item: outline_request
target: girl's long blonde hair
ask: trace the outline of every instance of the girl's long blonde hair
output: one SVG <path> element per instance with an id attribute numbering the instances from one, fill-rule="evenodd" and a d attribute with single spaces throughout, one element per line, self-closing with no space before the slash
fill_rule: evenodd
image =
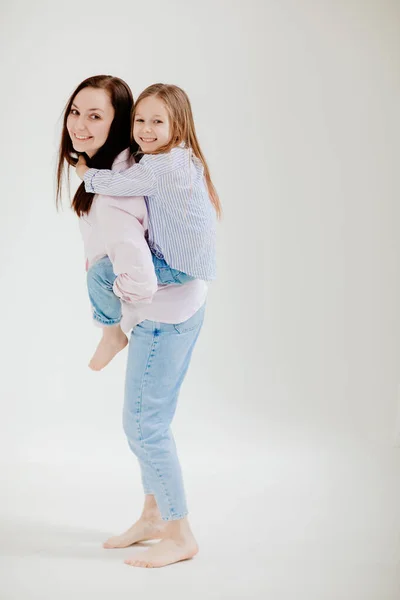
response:
<path id="1" fill-rule="evenodd" d="M 134 106 L 133 118 L 135 118 L 135 114 L 140 101 L 148 97 L 157 97 L 164 103 L 169 114 L 171 125 L 170 138 L 169 142 L 154 152 L 155 154 L 168 152 L 173 148 L 179 145 L 183 142 L 187 148 L 191 149 L 193 153 L 202 163 L 204 170 L 204 174 L 211 202 L 215 208 L 218 218 L 222 213 L 222 209 L 218 194 L 211 180 L 209 169 L 206 161 L 201 149 L 197 138 L 193 116 L 190 101 L 185 91 L 175 85 L 158 83 L 147 87 L 139 96 Z"/>

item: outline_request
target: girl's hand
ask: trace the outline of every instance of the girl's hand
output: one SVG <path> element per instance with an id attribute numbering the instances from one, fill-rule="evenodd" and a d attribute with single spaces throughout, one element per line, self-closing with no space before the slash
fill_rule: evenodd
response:
<path id="1" fill-rule="evenodd" d="M 76 172 L 79 178 L 83 180 L 85 174 L 88 169 L 85 159 L 83 155 L 79 155 L 78 161 L 76 165 Z"/>

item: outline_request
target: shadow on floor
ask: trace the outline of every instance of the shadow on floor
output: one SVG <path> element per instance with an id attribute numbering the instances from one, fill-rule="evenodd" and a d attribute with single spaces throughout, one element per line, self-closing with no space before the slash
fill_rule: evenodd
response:
<path id="1" fill-rule="evenodd" d="M 103 541 L 107 539 L 113 533 L 97 530 L 85 529 L 84 527 L 74 526 L 37 521 L 16 517 L 8 518 L 0 517 L 0 556 L 16 556 L 25 557 L 34 555 L 58 558 L 94 559 L 123 560 L 126 554 L 132 553 L 132 546 L 128 548 L 105 550 L 102 546 Z M 153 542 L 141 542 L 133 547 L 144 548 Z"/>

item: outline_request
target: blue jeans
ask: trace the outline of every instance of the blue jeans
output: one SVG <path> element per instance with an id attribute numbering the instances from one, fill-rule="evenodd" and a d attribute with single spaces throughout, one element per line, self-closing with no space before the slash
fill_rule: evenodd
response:
<path id="1" fill-rule="evenodd" d="M 179 392 L 188 368 L 193 350 L 203 323 L 205 308 L 204 304 L 193 316 L 183 323 L 169 324 L 146 320 L 137 325 L 132 331 L 130 339 L 126 377 L 123 417 L 123 425 L 130 448 L 137 457 L 140 465 L 144 493 L 154 495 L 163 520 L 167 521 L 181 519 L 188 513 L 181 469 L 173 436 L 170 427 L 175 411 Z"/>
<path id="2" fill-rule="evenodd" d="M 113 284 L 116 278 L 110 259 L 106 256 L 101 259 L 92 265 L 87 274 L 87 283 L 89 296 L 93 310 L 93 319 L 102 325 L 107 326 L 115 325 L 121 321 L 121 300 L 113 293 Z M 161 284 L 183 284 L 195 278 L 168 266 L 165 260 L 158 258 L 152 253 L 153 262 L 158 282 Z"/>

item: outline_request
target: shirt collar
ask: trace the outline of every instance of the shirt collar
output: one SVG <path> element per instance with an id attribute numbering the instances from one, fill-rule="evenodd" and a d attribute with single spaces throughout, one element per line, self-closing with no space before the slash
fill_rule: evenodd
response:
<path id="1" fill-rule="evenodd" d="M 113 164 L 113 168 L 120 164 L 120 163 L 128 161 L 131 155 L 130 149 L 128 148 L 126 148 L 126 149 L 119 153 L 115 159 L 114 160 Z"/>

